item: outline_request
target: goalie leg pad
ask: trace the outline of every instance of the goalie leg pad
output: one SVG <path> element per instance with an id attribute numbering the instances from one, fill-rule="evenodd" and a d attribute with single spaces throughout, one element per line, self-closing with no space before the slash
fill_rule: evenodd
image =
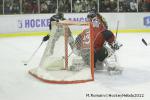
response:
<path id="1" fill-rule="evenodd" d="M 50 41 L 51 41 L 50 45 L 51 43 L 50 48 L 50 54 L 52 55 L 54 51 L 54 47 L 56 42 L 57 42 L 61 35 L 62 37 L 64 33 L 62 32 L 64 31 L 58 31 L 57 32 L 58 28 L 55 33 L 54 33 L 52 37 L 51 35 Z"/>
<path id="2" fill-rule="evenodd" d="M 105 59 L 105 63 L 107 68 L 108 73 L 112 74 L 110 73 L 114 72 L 112 73 L 119 73 L 117 72 L 122 73 L 123 68 L 122 68 L 118 62 L 116 54 L 113 54 L 113 55 Z"/>
<path id="3" fill-rule="evenodd" d="M 96 66 L 95 70 L 104 70 L 104 66 L 105 68 L 104 63 L 105 62 L 98 61 L 96 62 Z"/>
<path id="4" fill-rule="evenodd" d="M 104 47 L 107 49 L 108 55 L 106 59 L 104 60 L 106 67 L 106 71 L 107 69 L 108 73 L 114 72 L 113 73 L 115 72 L 116 74 L 116 72 L 119 73 L 117 72 L 122 73 L 123 68 L 121 67 L 118 61 L 117 55 L 116 54 L 114 50 L 106 46 Z"/>
<path id="5" fill-rule="evenodd" d="M 68 39 L 69 44 L 72 50 L 74 47 L 74 38 L 71 36 L 69 36 Z"/>
<path id="6" fill-rule="evenodd" d="M 83 60 L 86 65 L 90 65 L 90 49 L 84 49 L 82 50 L 81 51 L 81 55 Z"/>

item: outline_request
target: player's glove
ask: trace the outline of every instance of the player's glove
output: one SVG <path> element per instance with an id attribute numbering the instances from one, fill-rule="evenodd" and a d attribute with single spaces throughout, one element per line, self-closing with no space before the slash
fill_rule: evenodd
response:
<path id="1" fill-rule="evenodd" d="M 45 35 L 47 36 L 44 36 L 42 41 L 44 41 L 44 42 L 48 40 L 49 39 L 49 35 Z"/>
<path id="2" fill-rule="evenodd" d="M 120 49 L 121 46 L 124 46 L 122 44 L 116 41 L 110 44 L 110 45 L 113 50 L 117 50 Z"/>

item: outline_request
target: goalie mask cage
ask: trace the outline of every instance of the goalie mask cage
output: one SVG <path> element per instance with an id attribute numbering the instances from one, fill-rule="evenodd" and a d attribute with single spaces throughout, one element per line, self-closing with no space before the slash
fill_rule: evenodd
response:
<path id="1" fill-rule="evenodd" d="M 81 83 L 91 81 L 95 80 L 94 79 L 94 58 L 93 41 L 92 43 L 93 38 L 91 28 L 90 29 L 91 24 L 86 22 L 78 22 L 65 21 L 61 22 L 53 22 L 52 24 L 52 28 L 49 39 L 47 45 L 40 62 L 39 66 L 30 70 L 29 71 L 30 74 L 35 77 L 42 81 L 49 83 L 66 84 Z M 80 38 L 76 38 L 82 33 L 83 33 Z M 80 48 L 79 50 L 78 46 L 79 44 Z"/>

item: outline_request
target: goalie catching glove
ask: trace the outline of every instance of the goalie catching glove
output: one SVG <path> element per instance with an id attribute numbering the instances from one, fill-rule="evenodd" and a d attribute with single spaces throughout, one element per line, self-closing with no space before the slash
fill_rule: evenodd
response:
<path id="1" fill-rule="evenodd" d="M 117 50 L 120 49 L 121 46 L 124 46 L 122 44 L 116 41 L 112 42 L 114 43 L 109 44 L 110 46 L 113 50 Z"/>

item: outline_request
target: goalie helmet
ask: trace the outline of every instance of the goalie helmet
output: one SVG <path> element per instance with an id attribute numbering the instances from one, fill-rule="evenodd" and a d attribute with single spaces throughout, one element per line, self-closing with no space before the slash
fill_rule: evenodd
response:
<path id="1" fill-rule="evenodd" d="M 99 16 L 101 15 L 94 10 L 92 10 L 88 13 L 87 18 L 90 19 L 88 20 L 92 22 L 93 26 L 93 27 L 97 27 L 98 28 L 100 24 L 100 17 Z"/>
<path id="2" fill-rule="evenodd" d="M 88 19 L 91 19 L 97 16 L 97 13 L 94 11 L 90 11 L 87 16 Z"/>
<path id="3" fill-rule="evenodd" d="M 64 14 L 61 12 L 59 12 L 55 14 L 59 17 L 60 20 L 64 20 Z"/>

